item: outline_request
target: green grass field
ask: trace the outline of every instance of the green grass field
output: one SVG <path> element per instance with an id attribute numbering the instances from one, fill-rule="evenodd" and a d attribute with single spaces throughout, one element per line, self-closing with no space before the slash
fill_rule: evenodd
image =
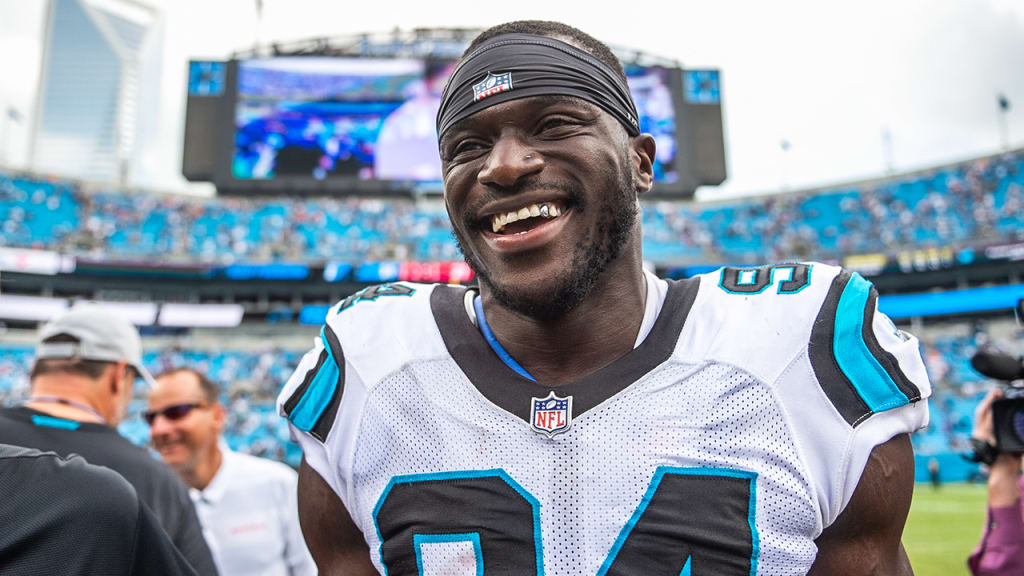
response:
<path id="1" fill-rule="evenodd" d="M 933 490 L 930 485 L 918 484 L 915 493 L 903 540 L 915 572 L 916 576 L 969 576 L 965 561 L 980 539 L 985 512 L 986 488 L 985 484 L 945 484 L 938 490 Z"/>

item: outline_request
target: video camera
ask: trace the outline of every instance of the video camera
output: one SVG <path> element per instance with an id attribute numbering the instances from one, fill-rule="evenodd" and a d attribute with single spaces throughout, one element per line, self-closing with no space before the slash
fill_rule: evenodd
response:
<path id="1" fill-rule="evenodd" d="M 1024 453 L 1024 381 L 1015 386 L 1014 381 L 1024 380 L 1024 358 L 1016 358 L 991 349 L 975 352 L 971 360 L 972 367 L 983 375 L 1000 381 L 1004 389 L 1004 398 L 993 402 L 993 423 L 997 449 L 1002 452 L 1017 453 Z"/>

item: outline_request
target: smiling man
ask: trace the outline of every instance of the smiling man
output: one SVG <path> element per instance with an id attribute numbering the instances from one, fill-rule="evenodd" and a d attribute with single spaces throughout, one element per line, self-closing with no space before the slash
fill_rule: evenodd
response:
<path id="1" fill-rule="evenodd" d="M 220 388 L 204 374 L 193 369 L 181 368 L 160 374 L 149 394 L 149 408 L 144 416 L 150 427 L 153 446 L 188 486 L 202 526 L 203 534 L 221 574 L 260 576 L 303 576 L 317 573 L 303 540 L 298 521 L 296 497 L 296 473 L 285 464 L 233 451 L 221 437 L 226 419 L 226 408 L 219 402 Z"/>
<path id="2" fill-rule="evenodd" d="M 509 23 L 485 31 L 467 48 L 446 87 L 437 119 L 446 203 L 458 244 L 480 281 L 479 288 L 393 283 L 362 290 L 332 308 L 313 350 L 306 355 L 279 397 L 279 407 L 305 451 L 299 484 L 299 509 L 307 542 L 323 574 L 454 575 L 594 575 L 910 574 L 910 566 L 900 540 L 912 492 L 913 460 L 908 433 L 926 424 L 929 387 L 915 341 L 875 311 L 877 296 L 868 281 L 837 268 L 810 262 L 730 269 L 677 282 L 665 281 L 643 270 L 638 196 L 653 186 L 654 139 L 641 131 L 622 67 L 606 46 L 574 28 L 554 22 Z"/>

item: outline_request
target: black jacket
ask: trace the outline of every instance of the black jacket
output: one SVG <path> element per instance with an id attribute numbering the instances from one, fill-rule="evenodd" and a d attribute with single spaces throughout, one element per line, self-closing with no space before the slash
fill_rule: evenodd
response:
<path id="1" fill-rule="evenodd" d="M 63 458 L 53 453 L 0 444 L 0 546 L 0 571 L 6 576 L 59 575 L 196 575 L 194 571 L 170 541 L 152 512 L 141 502 L 132 486 L 112 470 L 90 465 L 80 457 Z"/>
<path id="2" fill-rule="evenodd" d="M 26 407 L 0 408 L 0 442 L 13 445 L 54 452 L 62 456 L 77 454 L 91 464 L 108 467 L 123 476 L 134 488 L 139 498 L 152 511 L 179 551 L 200 576 L 216 575 L 216 568 L 209 550 L 203 538 L 201 526 L 186 487 L 167 465 L 155 459 L 143 448 L 133 444 L 109 426 L 56 418 Z"/>

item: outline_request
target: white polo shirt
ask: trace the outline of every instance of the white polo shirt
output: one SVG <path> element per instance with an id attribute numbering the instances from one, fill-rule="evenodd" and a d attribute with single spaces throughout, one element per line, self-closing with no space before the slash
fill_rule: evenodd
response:
<path id="1" fill-rule="evenodd" d="M 212 553 L 219 572 L 223 576 L 303 576 L 316 574 L 316 567 L 306 547 L 299 525 L 297 503 L 297 473 L 285 464 L 232 451 L 221 441 L 222 464 L 205 490 L 189 489 L 203 528 L 203 534 Z"/>

